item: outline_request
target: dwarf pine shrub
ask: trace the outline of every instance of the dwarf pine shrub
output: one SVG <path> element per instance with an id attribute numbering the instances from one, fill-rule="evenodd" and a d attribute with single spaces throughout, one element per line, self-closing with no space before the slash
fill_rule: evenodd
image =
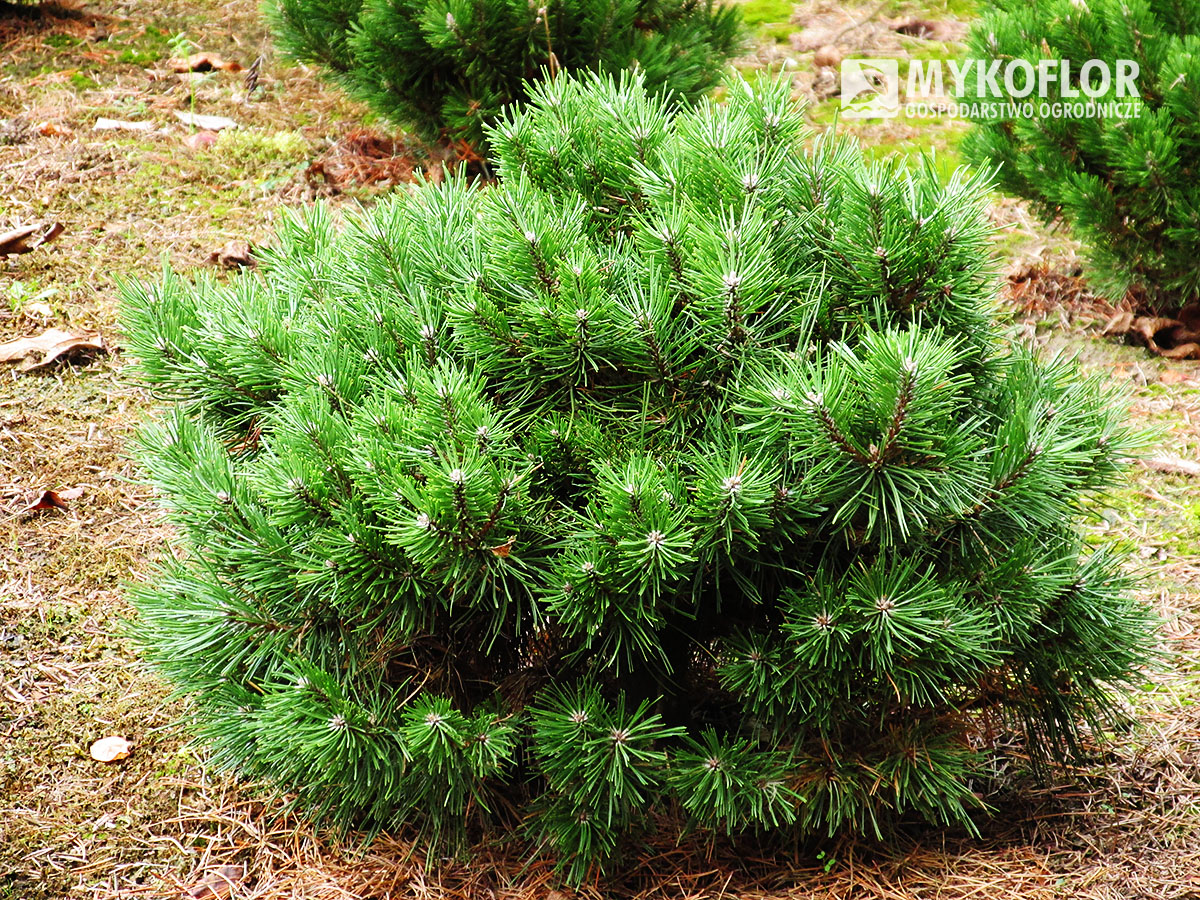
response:
<path id="1" fill-rule="evenodd" d="M 694 103 L 718 83 L 725 65 L 744 43 L 738 6 L 710 0 L 561 0 L 551 3 L 492 0 L 271 0 L 266 9 L 279 45 L 293 59 L 321 64 L 351 93 L 387 119 L 428 139 L 447 138 L 481 144 L 486 125 L 495 121 L 504 108 L 527 98 L 527 83 L 565 71 L 639 71 L 647 88 L 681 103 Z"/>
<path id="2" fill-rule="evenodd" d="M 1091 280 L 1117 300 L 1134 287 L 1152 308 L 1170 312 L 1196 299 L 1200 283 L 1200 84 L 1200 4 L 1142 0 L 1050 0 L 1034 3 L 996 0 L 971 32 L 968 56 L 984 61 L 1026 61 L 1034 70 L 1054 62 L 1047 98 L 1032 97 L 1035 116 L 1011 115 L 999 101 L 987 104 L 995 114 L 978 121 L 964 141 L 964 152 L 979 164 L 998 164 L 1001 187 L 1031 200 L 1047 218 L 1063 217 L 1091 255 Z M 1117 74 L 1137 72 L 1132 93 Z M 1055 114 L 1054 106 L 1064 104 L 1083 111 Z M 979 84 L 974 77 L 966 78 L 968 89 Z M 1015 75 L 1014 84 L 1022 86 L 1024 75 Z M 1036 112 L 1044 102 L 1049 116 Z M 1087 67 L 1091 59 L 1105 64 Z"/>
<path id="3" fill-rule="evenodd" d="M 1118 556 L 1083 541 L 1084 498 L 1111 485 L 1133 440 L 1122 405 L 1068 363 L 1004 345 L 994 323 L 983 180 L 866 160 L 852 144 L 825 136 L 804 148 L 804 123 L 785 83 L 731 84 L 727 103 L 675 114 L 633 78 L 544 81 L 525 110 L 508 112 L 491 133 L 500 183 L 481 189 L 456 179 L 386 200 L 337 229 L 320 206 L 287 218 L 263 267 L 228 284 L 174 277 L 126 288 L 128 338 L 146 384 L 174 405 L 140 440 L 145 469 L 178 527 L 178 551 L 134 590 L 146 655 L 193 703 L 196 728 L 224 765 L 283 784 L 309 809 L 344 824 L 389 827 L 412 821 L 452 844 L 493 827 L 546 843 L 574 878 L 617 859 L 626 840 L 656 827 L 757 834 L 881 832 L 903 818 L 970 826 L 995 738 L 1021 736 L 1035 760 L 1060 758 L 1117 716 L 1114 691 L 1137 680 L 1154 640 L 1151 613 L 1130 596 Z"/>

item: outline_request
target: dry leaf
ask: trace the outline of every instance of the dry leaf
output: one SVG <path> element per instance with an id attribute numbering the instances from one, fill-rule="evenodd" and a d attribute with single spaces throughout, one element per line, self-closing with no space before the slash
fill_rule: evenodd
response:
<path id="1" fill-rule="evenodd" d="M 1160 455 L 1141 460 L 1143 466 L 1152 470 L 1170 474 L 1174 474 L 1190 476 L 1200 476 L 1200 463 L 1172 456 Z"/>
<path id="2" fill-rule="evenodd" d="M 46 319 L 53 318 L 54 313 L 52 308 L 48 303 L 38 301 L 27 304 L 22 311 L 26 316 Z"/>
<path id="3" fill-rule="evenodd" d="M 35 337 L 17 339 L 0 345 L 0 362 L 20 362 L 19 371 L 28 372 L 44 368 L 61 359 L 70 359 L 76 356 L 108 351 L 103 339 L 99 334 L 75 334 L 52 328 Z"/>
<path id="4" fill-rule="evenodd" d="M 206 148 L 214 144 L 217 139 L 217 133 L 210 130 L 201 130 L 183 137 L 183 143 L 189 148 L 194 150 Z"/>
<path id="5" fill-rule="evenodd" d="M 191 900 L 222 900 L 230 895 L 235 887 L 245 880 L 247 874 L 244 865 L 224 865 L 210 871 L 184 895 Z"/>
<path id="6" fill-rule="evenodd" d="M 1171 385 L 1185 382 L 1189 380 L 1189 375 L 1176 369 L 1168 369 L 1161 373 L 1159 379 L 1160 383 Z"/>
<path id="7" fill-rule="evenodd" d="M 234 72 L 241 71 L 243 67 L 235 61 L 227 61 L 216 55 L 204 52 L 199 52 L 185 58 L 173 58 L 167 61 L 167 65 L 174 73 L 208 72 L 219 70 Z"/>
<path id="8" fill-rule="evenodd" d="M 184 124 L 202 130 L 217 131 L 238 127 L 238 123 L 226 117 L 209 115 L 202 115 L 176 110 L 174 114 L 178 120 Z"/>
<path id="9" fill-rule="evenodd" d="M 40 135 L 47 137 L 70 136 L 74 133 L 68 128 L 59 124 L 49 121 L 43 121 L 34 126 Z"/>
<path id="10" fill-rule="evenodd" d="M 1180 324 L 1177 320 L 1165 317 L 1138 317 L 1133 323 L 1133 333 L 1138 335 L 1153 349 L 1158 349 L 1155 345 L 1155 335 L 1162 330 L 1175 327 Z"/>
<path id="11" fill-rule="evenodd" d="M 92 758 L 98 761 L 108 763 L 126 759 L 130 754 L 132 746 L 130 742 L 121 736 L 111 736 L 95 741 L 91 746 L 89 751 Z"/>
<path id="12" fill-rule="evenodd" d="M 209 256 L 209 263 L 228 268 L 254 267 L 256 263 L 250 245 L 245 241 L 236 240 L 228 242 Z"/>
<path id="13" fill-rule="evenodd" d="M 515 543 L 515 537 L 512 537 L 503 544 L 490 548 L 491 552 L 498 558 L 508 558 Z"/>
<path id="14" fill-rule="evenodd" d="M 35 512 L 56 509 L 66 510 L 69 508 L 60 494 L 52 490 L 45 490 L 24 508 L 23 512 Z"/>
<path id="15" fill-rule="evenodd" d="M 1184 342 L 1168 349 L 1157 348 L 1159 355 L 1165 358 L 1178 360 L 1193 359 L 1200 359 L 1200 343 L 1194 342 Z"/>
<path id="16" fill-rule="evenodd" d="M 1108 322 L 1102 332 L 1106 335 L 1131 334 L 1152 352 L 1167 359 L 1200 359 L 1200 306 L 1192 304 L 1180 311 L 1179 318 L 1156 316 L 1135 317 L 1130 313 L 1125 312 L 1114 315 Z"/>
<path id="17" fill-rule="evenodd" d="M 93 130 L 119 130 L 145 132 L 153 130 L 154 126 L 153 122 L 145 121 L 133 122 L 100 117 L 93 126 Z"/>
<path id="18" fill-rule="evenodd" d="M 42 245 L 56 238 L 64 229 L 60 223 L 38 223 L 17 228 L 0 234 L 0 256 L 21 254 L 33 251 Z"/>

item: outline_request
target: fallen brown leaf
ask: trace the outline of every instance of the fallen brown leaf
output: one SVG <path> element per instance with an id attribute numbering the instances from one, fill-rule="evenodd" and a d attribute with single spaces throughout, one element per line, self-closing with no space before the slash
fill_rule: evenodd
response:
<path id="1" fill-rule="evenodd" d="M 64 229 L 60 223 L 38 223 L 17 228 L 0 234 L 0 256 L 21 254 L 30 252 L 56 238 Z"/>
<path id="2" fill-rule="evenodd" d="M 1182 324 L 1177 320 L 1165 317 L 1139 317 L 1133 323 L 1133 332 L 1141 337 L 1152 350 L 1158 350 L 1155 340 L 1157 334 L 1165 330 L 1173 328 Z"/>
<path id="3" fill-rule="evenodd" d="M 98 333 L 75 334 L 52 328 L 35 337 L 23 338 L 0 344 L 0 362 L 20 362 L 19 371 L 30 372 L 45 368 L 61 359 L 70 359 L 78 356 L 106 352 L 107 348 L 103 339 Z"/>
<path id="4" fill-rule="evenodd" d="M 40 135 L 47 137 L 70 136 L 74 133 L 70 129 L 57 123 L 49 121 L 44 121 L 34 126 Z"/>
<path id="5" fill-rule="evenodd" d="M 24 508 L 23 512 L 35 512 L 53 509 L 67 510 L 69 508 L 60 494 L 52 490 L 44 491 Z"/>
<path id="6" fill-rule="evenodd" d="M 119 736 L 110 736 L 96 741 L 92 744 L 89 751 L 92 758 L 98 761 L 108 763 L 126 759 L 130 754 L 132 746 L 128 740 Z"/>
<path id="7" fill-rule="evenodd" d="M 185 58 L 173 58 L 167 61 L 167 66 L 175 73 L 200 72 L 209 72 L 217 70 L 223 70 L 233 72 L 241 71 L 243 67 L 235 61 L 227 61 L 217 55 L 205 52 L 199 52 Z"/>
<path id="8" fill-rule="evenodd" d="M 245 880 L 247 874 L 244 865 L 224 865 L 212 870 L 186 892 L 185 896 L 193 900 L 222 900 L 230 895 L 235 887 Z"/>
<path id="9" fill-rule="evenodd" d="M 1193 305 L 1182 309 L 1178 318 L 1158 316 L 1135 316 L 1128 312 L 1120 312 L 1111 317 L 1102 331 L 1106 335 L 1132 335 L 1152 352 L 1166 359 L 1200 359 L 1200 307 Z"/>
<path id="10" fill-rule="evenodd" d="M 234 240 L 228 242 L 209 256 L 209 263 L 228 268 L 252 267 L 256 265 L 250 245 L 246 241 Z"/>
<path id="11" fill-rule="evenodd" d="M 1189 374 L 1173 368 L 1162 372 L 1159 378 L 1160 383 L 1171 385 L 1183 383 L 1189 380 Z"/>
<path id="12" fill-rule="evenodd" d="M 1177 360 L 1192 359 L 1200 359 L 1200 343 L 1189 341 L 1167 349 L 1158 348 L 1157 352 L 1164 358 Z"/>

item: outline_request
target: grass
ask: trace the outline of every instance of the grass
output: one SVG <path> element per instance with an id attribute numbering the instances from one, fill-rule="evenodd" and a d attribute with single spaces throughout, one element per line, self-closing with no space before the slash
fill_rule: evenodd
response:
<path id="1" fill-rule="evenodd" d="M 791 19 L 795 6 L 790 0 L 746 0 L 741 6 L 743 18 L 746 24 L 755 34 L 759 40 L 769 40 L 779 42 L 785 41 L 794 28 L 791 24 Z"/>
<path id="2" fill-rule="evenodd" d="M 123 448 L 155 402 L 126 378 L 120 351 L 87 366 L 20 378 L 0 367 L 0 900 L 179 896 L 218 864 L 246 866 L 241 897 L 567 897 L 546 868 L 479 847 L 475 859 L 427 871 L 404 835 L 385 836 L 369 846 L 319 833 L 287 816 L 272 796 L 213 771 L 174 723 L 186 710 L 136 661 L 122 585 L 165 550 L 168 535 Z M 0 263 L 0 342 L 48 326 L 102 330 L 117 347 L 116 280 L 152 276 L 164 263 L 194 271 L 228 240 L 266 241 L 277 210 L 314 196 L 304 171 L 327 147 L 369 117 L 304 69 L 282 67 L 268 56 L 259 93 L 247 102 L 241 75 L 218 73 L 192 84 L 160 72 L 178 34 L 244 66 L 269 47 L 254 1 L 170 0 L 165 4 L 133 0 L 109 16 L 0 20 L 0 116 L 53 126 L 0 150 L 5 192 L 0 224 L 60 220 L 67 229 L 52 245 Z M 1200 557 L 1196 544 L 1200 497 L 1197 480 L 1135 467 L 1131 481 L 1099 507 L 1092 539 L 1134 547 L 1143 569 L 1143 591 L 1166 616 L 1170 664 L 1133 701 L 1140 724 L 1048 782 L 1032 780 L 1015 760 L 995 817 L 977 840 L 958 833 L 919 832 L 890 847 L 834 841 L 765 864 L 728 844 L 657 848 L 620 889 L 647 897 L 1084 898 L 1182 897 L 1195 890 L 1200 833 L 1192 798 L 1200 794 Z M 1078 352 L 1083 366 L 1130 388 L 1135 418 L 1163 430 L 1170 452 L 1192 459 L 1200 453 L 1200 370 L 1195 363 L 1167 363 L 1101 338 L 1098 314 L 1051 304 L 1045 309 L 1010 308 L 1014 327 L 1049 351 Z M 961 125 L 895 122 L 842 125 L 879 152 L 909 155 L 935 148 L 948 166 L 956 162 Z M 1006 228 L 996 244 L 1005 257 L 1074 265 L 1071 241 L 1040 227 L 1020 205 L 997 196 L 994 216 Z M 173 111 L 228 115 L 242 126 L 203 148 L 189 149 Z M 752 0 L 745 11 L 775 53 L 791 32 L 792 4 Z M 931 0 L 882 7 L 881 15 L 970 16 L 972 2 Z M 109 766 L 89 759 L 89 743 L 112 733 L 134 741 L 132 756 Z M 43 489 L 82 488 L 68 511 L 22 512 L 30 497 Z M 165 133 L 95 132 L 100 116 L 152 123 Z M 954 53 L 949 44 L 898 43 L 909 55 Z M 836 99 L 812 105 L 813 125 L 828 127 Z M 50 322 L 30 308 L 39 301 L 51 305 Z M 579 895 L 599 898 L 605 890 L 586 885 Z M 855 19 L 875 6 L 851 6 Z"/>

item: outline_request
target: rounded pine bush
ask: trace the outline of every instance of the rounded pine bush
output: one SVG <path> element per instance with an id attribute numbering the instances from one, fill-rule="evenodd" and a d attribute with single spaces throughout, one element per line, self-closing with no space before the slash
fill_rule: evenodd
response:
<path id="1" fill-rule="evenodd" d="M 1048 218 L 1062 216 L 1089 251 L 1093 283 L 1118 300 L 1132 287 L 1153 310 L 1172 311 L 1196 300 L 1200 286 L 1200 90 L 1200 5 L 1193 3 L 1154 3 L 1143 0 L 1048 0 L 1036 3 L 997 0 L 971 31 L 968 56 L 986 66 L 992 61 L 1026 60 L 1034 71 L 1054 60 L 1051 96 L 1044 98 L 1045 104 L 1093 105 L 1104 112 L 1026 118 L 1005 113 L 1002 102 L 987 103 L 993 114 L 976 122 L 964 141 L 964 153 L 981 165 L 997 166 L 1000 187 L 1028 199 Z M 1116 76 L 1122 60 L 1133 64 L 1138 71 L 1131 96 Z M 1098 68 L 1083 69 L 1093 59 L 1104 62 L 1110 74 L 1106 89 Z M 1064 93 L 1061 75 L 1063 59 L 1071 66 Z M 964 83 L 970 89 L 978 87 L 973 71 Z M 1034 108 L 1044 102 L 1034 94 Z"/>
<path id="2" fill-rule="evenodd" d="M 146 383 L 175 406 L 140 442 L 145 467 L 179 528 L 180 552 L 135 590 L 146 654 L 192 700 L 198 730 L 223 763 L 294 790 L 307 808 L 344 824 L 386 827 L 413 821 L 451 844 L 493 827 L 547 843 L 573 879 L 616 859 L 629 838 L 658 827 L 758 834 L 881 832 L 902 818 L 968 825 L 983 805 L 974 792 L 998 737 L 1021 734 L 1035 760 L 1059 758 L 1116 715 L 1113 690 L 1136 681 L 1154 643 L 1151 613 L 1128 594 L 1119 559 L 1081 539 L 1086 496 L 1112 484 L 1132 440 L 1121 405 L 1068 363 L 1005 347 L 991 321 L 993 288 L 980 179 L 865 160 L 853 145 L 825 136 L 804 149 L 804 124 L 785 83 L 730 83 L 727 103 L 674 114 L 635 79 L 545 81 L 526 110 L 510 112 L 492 132 L 500 183 L 483 189 L 454 179 L 385 201 L 336 230 L 321 207 L 288 218 L 263 269 L 225 286 L 209 280 L 128 286 L 125 299 L 130 341 Z"/>
<path id="3" fill-rule="evenodd" d="M 280 48 L 293 59 L 324 65 L 349 92 L 389 120 L 430 140 L 445 138 L 482 144 L 486 126 L 496 121 L 506 107 L 526 100 L 530 82 L 579 69 L 601 72 L 638 71 L 645 87 L 675 102 L 693 104 L 718 84 L 727 62 L 743 46 L 744 34 L 737 5 L 710 0 L 564 0 L 545 4 L 499 0 L 270 0 L 267 11 Z"/>

